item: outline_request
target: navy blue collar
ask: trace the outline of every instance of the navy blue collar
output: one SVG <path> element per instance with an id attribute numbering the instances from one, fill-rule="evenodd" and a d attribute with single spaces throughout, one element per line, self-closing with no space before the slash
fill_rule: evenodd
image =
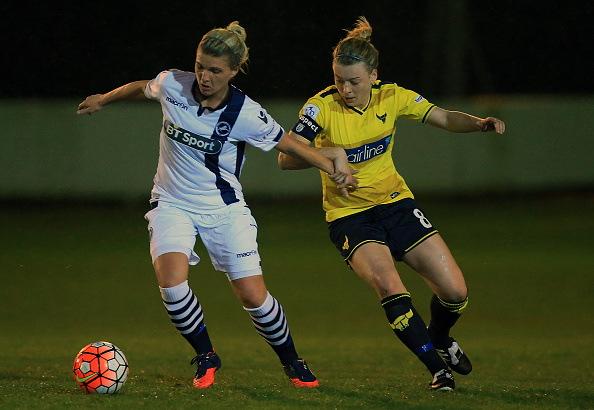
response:
<path id="1" fill-rule="evenodd" d="M 234 94 L 237 90 L 236 87 L 229 83 L 229 90 L 225 99 L 220 103 L 218 107 L 214 108 L 208 107 L 209 106 L 203 107 L 198 98 L 199 92 L 197 80 L 194 80 L 192 87 L 192 95 L 194 99 L 195 99 L 199 106 L 198 110 L 197 115 L 200 116 L 207 110 L 209 112 L 213 112 L 221 109 L 228 105 L 232 98 Z"/>

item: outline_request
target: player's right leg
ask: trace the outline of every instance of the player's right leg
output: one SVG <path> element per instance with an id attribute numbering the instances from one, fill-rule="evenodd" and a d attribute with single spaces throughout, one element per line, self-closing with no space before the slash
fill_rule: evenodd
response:
<path id="1" fill-rule="evenodd" d="M 154 265 L 159 283 L 160 291 L 164 305 L 171 320 L 179 332 L 195 350 L 196 354 L 191 363 L 197 366 L 196 372 L 193 382 L 193 386 L 199 388 L 206 388 L 211 386 L 215 379 L 215 373 L 221 366 L 221 362 L 213 347 L 205 325 L 202 308 L 197 298 L 189 286 L 187 281 L 188 259 L 184 253 L 171 253 L 162 254 L 155 261 Z M 181 280 L 183 280 L 180 284 L 175 284 Z"/>
<path id="2" fill-rule="evenodd" d="M 454 381 L 445 362 L 440 356 L 430 340 L 426 325 L 414 307 L 410 295 L 405 288 L 393 263 L 391 253 L 387 246 L 377 243 L 370 242 L 361 246 L 355 251 L 350 260 L 350 265 L 356 273 L 373 287 L 381 298 L 381 303 L 391 327 L 395 334 L 404 345 L 416 355 L 434 377 L 431 388 L 435 390 L 452 390 L 454 386 Z M 442 373 L 449 376 L 445 379 L 441 380 L 437 383 L 437 375 Z"/>
<path id="3" fill-rule="evenodd" d="M 188 272 L 189 264 L 197 264 L 199 259 L 193 251 L 196 233 L 193 224 L 183 210 L 168 206 L 160 206 L 147 213 L 146 218 L 149 222 L 149 230 L 151 234 L 151 253 L 163 303 L 172 322 L 179 332 L 195 350 L 196 356 L 192 361 L 197 367 L 193 385 L 198 388 L 206 388 L 214 383 L 214 374 L 221 366 L 221 362 L 214 350 L 204 322 L 204 317 L 201 305 L 188 284 Z"/>

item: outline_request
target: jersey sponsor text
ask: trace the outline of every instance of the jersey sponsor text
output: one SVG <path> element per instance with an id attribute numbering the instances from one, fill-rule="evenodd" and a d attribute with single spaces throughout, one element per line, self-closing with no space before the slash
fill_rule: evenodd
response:
<path id="1" fill-rule="evenodd" d="M 385 153 L 389 144 L 391 140 L 391 135 L 386 137 L 379 140 L 378 141 L 355 148 L 349 149 L 345 149 L 347 157 L 349 163 L 358 163 L 366 161 L 378 155 Z"/>
<path id="2" fill-rule="evenodd" d="M 191 148 L 210 154 L 215 154 L 220 152 L 222 148 L 222 144 L 221 141 L 212 139 L 193 133 L 175 125 L 168 121 L 165 121 L 164 130 L 167 137 Z"/>

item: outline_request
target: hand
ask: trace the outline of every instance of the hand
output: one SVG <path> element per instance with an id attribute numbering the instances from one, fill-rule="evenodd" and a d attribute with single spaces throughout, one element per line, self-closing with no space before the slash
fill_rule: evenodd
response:
<path id="1" fill-rule="evenodd" d="M 487 118 L 477 121 L 477 125 L 482 132 L 492 131 L 495 130 L 499 134 L 503 134 L 505 131 L 505 123 L 502 121 L 494 117 L 487 117 Z"/>
<path id="2" fill-rule="evenodd" d="M 332 174 L 329 174 L 329 178 L 336 184 L 342 195 L 342 196 L 347 197 L 349 196 L 349 190 L 359 189 L 358 180 L 353 174 L 359 173 L 359 170 L 348 168 L 348 170 L 346 173 L 340 172 L 336 172 Z"/>
<path id="3" fill-rule="evenodd" d="M 324 153 L 334 162 L 334 173 L 329 174 L 329 178 L 335 183 L 343 196 L 348 197 L 349 196 L 348 189 L 354 190 L 359 188 L 358 181 L 354 174 L 359 173 L 359 170 L 353 169 L 349 166 L 348 159 L 344 150 L 344 149 L 336 147 L 328 147 L 324 149 Z"/>
<path id="4" fill-rule="evenodd" d="M 77 114 L 81 115 L 84 114 L 91 114 L 100 110 L 102 107 L 101 101 L 103 96 L 102 94 L 95 94 L 97 95 L 92 95 L 86 98 L 83 102 L 79 104 Z"/>

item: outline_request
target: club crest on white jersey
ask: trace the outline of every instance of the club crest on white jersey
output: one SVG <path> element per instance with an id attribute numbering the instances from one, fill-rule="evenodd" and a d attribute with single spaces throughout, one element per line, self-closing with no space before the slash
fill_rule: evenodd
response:
<path id="1" fill-rule="evenodd" d="M 230 134 L 231 128 L 230 124 L 225 121 L 221 121 L 216 124 L 215 129 L 216 134 L 222 137 L 226 137 Z"/>

